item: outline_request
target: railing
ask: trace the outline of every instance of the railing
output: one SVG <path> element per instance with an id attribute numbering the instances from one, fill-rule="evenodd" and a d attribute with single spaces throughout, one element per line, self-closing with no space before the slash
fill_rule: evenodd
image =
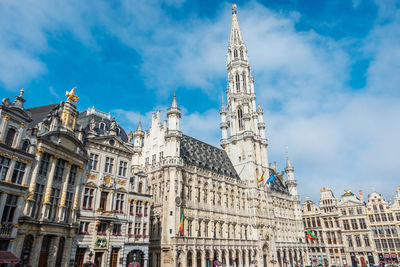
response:
<path id="1" fill-rule="evenodd" d="M 11 222 L 3 222 L 1 223 L 0 232 L 0 236 L 6 236 L 10 235 L 12 230 L 14 226 Z"/>

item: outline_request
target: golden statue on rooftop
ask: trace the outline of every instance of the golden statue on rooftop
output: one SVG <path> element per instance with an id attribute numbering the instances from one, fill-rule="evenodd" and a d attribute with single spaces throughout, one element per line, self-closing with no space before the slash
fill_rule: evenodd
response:
<path id="1" fill-rule="evenodd" d="M 72 88 L 70 92 L 66 91 L 65 95 L 67 96 L 67 101 L 71 103 L 71 102 L 73 103 L 78 102 L 76 101 L 80 98 L 76 95 L 75 94 L 75 89 L 78 87 L 73 87 L 75 88 Z"/>

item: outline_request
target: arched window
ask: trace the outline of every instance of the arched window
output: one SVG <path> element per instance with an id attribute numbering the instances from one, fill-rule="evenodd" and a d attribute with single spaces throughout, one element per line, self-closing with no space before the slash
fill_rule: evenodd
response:
<path id="1" fill-rule="evenodd" d="M 138 187 L 138 193 L 142 193 L 142 186 L 143 188 L 142 182 L 139 182 Z"/>
<path id="2" fill-rule="evenodd" d="M 243 113 L 240 107 L 238 110 L 238 123 L 240 131 L 242 128 L 243 130 Z"/>
<path id="3" fill-rule="evenodd" d="M 240 92 L 240 78 L 239 74 L 236 74 L 235 76 L 236 88 L 237 92 Z"/>
<path id="4" fill-rule="evenodd" d="M 16 132 L 17 131 L 13 128 L 9 128 L 6 135 L 5 144 L 9 146 L 12 146 Z"/>
<path id="5" fill-rule="evenodd" d="M 26 151 L 24 152 L 28 152 L 30 144 L 29 140 L 24 140 L 24 142 L 22 144 L 21 150 Z"/>
<path id="6" fill-rule="evenodd" d="M 234 51 L 234 58 L 237 59 L 238 57 L 238 53 L 236 49 Z"/>
<path id="7" fill-rule="evenodd" d="M 247 91 L 246 82 L 246 74 L 244 73 L 242 74 L 243 86 L 243 91 L 246 92 Z"/>
<path id="8" fill-rule="evenodd" d="M 32 235 L 27 235 L 24 239 L 23 246 L 20 258 L 22 266 L 27 265 L 29 265 L 30 255 L 34 239 Z"/>
<path id="9" fill-rule="evenodd" d="M 240 49 L 240 55 L 241 59 L 244 59 L 243 49 Z"/>
<path id="10" fill-rule="evenodd" d="M 56 262 L 55 266 L 61 266 L 62 262 L 63 255 L 65 242 L 65 238 L 63 237 L 61 237 L 59 241 L 58 247 L 57 250 Z"/>
<path id="11" fill-rule="evenodd" d="M 104 122 L 100 122 L 99 124 L 99 128 L 102 130 L 105 130 L 106 126 Z"/>

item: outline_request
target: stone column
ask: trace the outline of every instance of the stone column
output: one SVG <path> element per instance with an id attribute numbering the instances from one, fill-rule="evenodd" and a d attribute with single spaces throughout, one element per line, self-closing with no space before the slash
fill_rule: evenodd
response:
<path id="1" fill-rule="evenodd" d="M 15 210 L 13 219 L 12 224 L 16 227 L 13 227 L 11 237 L 16 237 L 18 229 L 17 227 L 18 223 L 18 220 L 20 216 L 21 210 L 23 206 L 24 200 L 25 200 L 23 196 L 19 196 L 17 200 L 17 205 L 16 210 Z"/>
<path id="2" fill-rule="evenodd" d="M 34 201 L 34 192 L 36 184 L 36 181 L 38 174 L 40 163 L 41 156 L 44 151 L 43 149 L 39 148 L 38 147 L 35 159 L 35 164 L 33 168 L 32 175 L 28 175 L 30 174 L 28 173 L 25 174 L 26 180 L 28 180 L 30 176 L 31 180 L 26 182 L 28 183 L 29 182 L 29 187 L 27 199 L 28 200 L 25 206 L 24 211 L 24 215 L 30 216 L 31 214 Z"/>
<path id="3" fill-rule="evenodd" d="M 76 220 L 77 216 L 77 212 L 79 209 L 81 197 L 82 190 L 83 186 L 81 186 L 82 184 L 84 174 L 82 165 L 81 167 L 80 165 L 77 169 L 75 185 L 74 199 L 73 204 L 71 218 L 74 222 Z M 92 208 L 95 210 L 95 207 Z"/>
<path id="4" fill-rule="evenodd" d="M 55 170 L 56 168 L 56 162 L 58 159 L 58 157 L 56 156 L 52 156 L 51 163 L 50 171 L 48 175 L 47 176 L 47 182 L 45 191 L 44 200 L 43 205 L 44 203 L 44 207 L 42 210 L 42 219 L 47 218 L 48 218 L 50 205 L 50 199 Z"/>
<path id="5" fill-rule="evenodd" d="M 182 267 L 187 267 L 187 255 L 186 251 L 183 251 L 181 257 Z"/>
<path id="6" fill-rule="evenodd" d="M 4 193 L 2 193 L 0 199 L 0 214 L 3 214 L 5 205 L 6 203 L 6 201 L 8 194 Z"/>
<path id="7" fill-rule="evenodd" d="M 225 253 L 225 262 L 228 267 L 230 265 L 229 256 L 229 250 L 226 250 Z"/>
<path id="8" fill-rule="evenodd" d="M 64 248 L 64 252 L 62 258 L 61 266 L 64 267 L 68 267 L 71 258 L 72 250 L 72 242 L 73 238 L 72 237 L 68 237 L 67 239 L 66 237 Z M 76 246 L 74 250 L 76 254 Z M 57 265 L 56 267 L 58 267 Z"/>
<path id="9" fill-rule="evenodd" d="M 245 267 L 249 267 L 249 250 L 245 250 L 244 253 L 244 265 Z"/>
<path id="10" fill-rule="evenodd" d="M 239 250 L 239 253 L 237 253 L 238 262 L 239 266 L 243 266 L 243 254 L 241 250 Z"/>
<path id="11" fill-rule="evenodd" d="M 31 168 L 32 168 L 32 163 L 33 162 L 29 161 L 26 166 L 25 172 L 23 177 L 21 185 L 27 187 L 29 182 Z"/>
<path id="12" fill-rule="evenodd" d="M 12 252 L 16 257 L 20 258 L 24 241 L 24 239 L 26 235 L 24 234 L 18 234 L 18 235 L 13 243 Z"/>
<path id="13" fill-rule="evenodd" d="M 206 252 L 207 251 L 203 250 L 201 252 L 201 257 L 202 261 L 201 263 L 201 267 L 206 267 Z"/>
<path id="14" fill-rule="evenodd" d="M 7 183 L 11 183 L 11 180 L 12 176 L 16 161 L 16 159 L 12 157 L 11 160 L 11 161 L 7 174 L 5 178 L 5 180 Z"/>
<path id="15" fill-rule="evenodd" d="M 197 252 L 195 249 L 192 253 L 192 267 L 197 267 Z"/>
<path id="16" fill-rule="evenodd" d="M 1 129 L 0 136 L 0 142 L 3 143 L 4 143 L 4 138 L 7 131 L 8 124 L 8 120 L 11 118 L 7 115 L 6 114 L 3 118 L 2 123 L 1 121 L 0 131 Z"/>
<path id="17" fill-rule="evenodd" d="M 63 222 L 64 220 L 65 213 L 66 207 L 66 201 L 68 184 L 68 180 L 70 176 L 70 172 L 72 164 L 73 163 L 69 162 L 67 164 L 67 168 L 65 168 L 62 179 L 63 180 L 63 184 L 62 188 L 61 197 L 59 205 L 58 213 L 57 218 L 58 221 Z"/>
<path id="18" fill-rule="evenodd" d="M 58 236 L 52 236 L 51 240 L 50 241 L 49 254 L 47 264 L 48 267 L 57 267 L 59 266 L 55 266 L 56 262 L 57 255 L 58 253 L 60 237 Z"/>
<path id="19" fill-rule="evenodd" d="M 26 124 L 22 123 L 21 122 L 20 127 L 18 130 L 18 133 L 16 138 L 15 138 L 13 146 L 14 148 L 18 148 L 20 146 L 21 140 L 25 125 Z"/>
<path id="20" fill-rule="evenodd" d="M 30 262 L 29 262 L 31 266 L 38 266 L 40 254 L 41 248 L 42 247 L 43 235 L 38 235 L 34 237 L 34 241 L 32 246 L 32 250 L 30 256 Z"/>

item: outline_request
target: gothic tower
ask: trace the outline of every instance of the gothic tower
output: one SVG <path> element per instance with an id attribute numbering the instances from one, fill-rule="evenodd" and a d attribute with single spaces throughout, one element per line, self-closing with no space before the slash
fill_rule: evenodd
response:
<path id="1" fill-rule="evenodd" d="M 252 185 L 256 184 L 259 177 L 264 173 L 264 177 L 268 177 L 267 139 L 265 137 L 265 124 L 263 121 L 263 111 L 260 105 L 256 106 L 256 96 L 254 92 L 254 80 L 251 71 L 247 53 L 247 49 L 240 30 L 236 12 L 236 5 L 232 5 L 232 23 L 229 43 L 227 53 L 227 63 L 228 83 L 226 91 L 227 95 L 227 106 L 222 105 L 220 112 L 221 116 L 221 122 L 220 127 L 222 131 L 221 145 L 228 154 L 235 168 L 241 179 L 250 181 Z"/>

